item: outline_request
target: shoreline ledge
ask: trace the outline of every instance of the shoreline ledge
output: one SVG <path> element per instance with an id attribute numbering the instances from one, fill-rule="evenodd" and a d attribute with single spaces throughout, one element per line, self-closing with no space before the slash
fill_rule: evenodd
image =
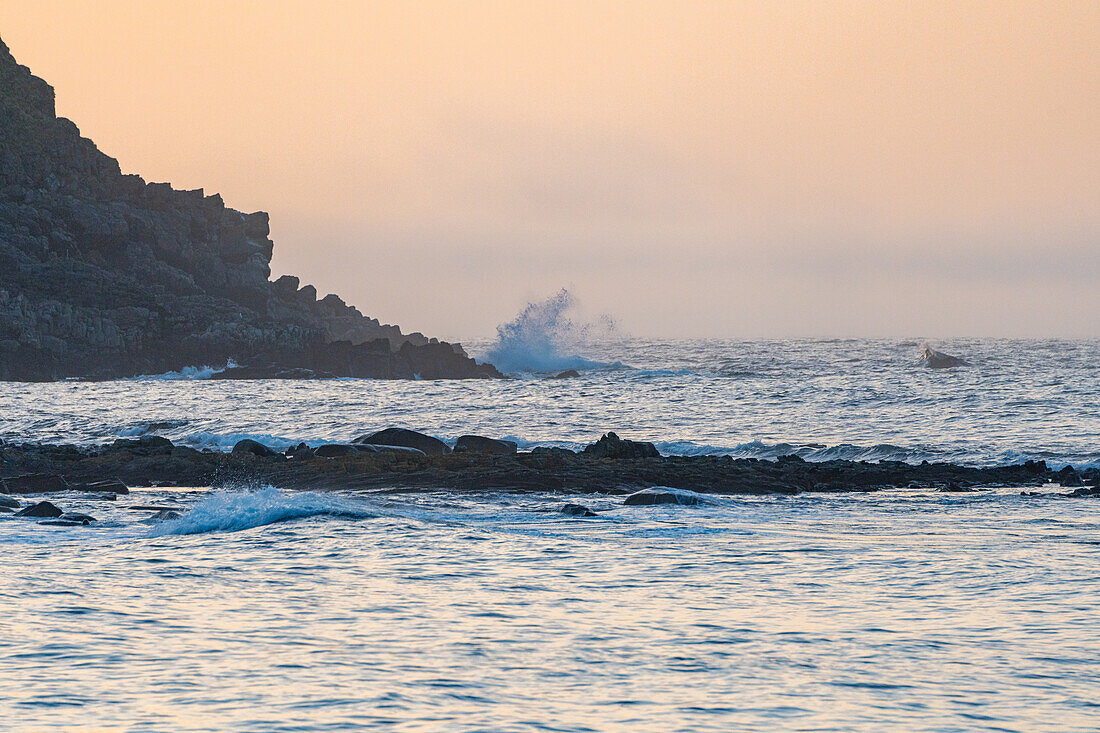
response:
<path id="1" fill-rule="evenodd" d="M 364 443 L 326 444 L 314 448 L 302 443 L 281 453 L 253 441 L 242 441 L 233 452 L 198 451 L 157 436 L 119 440 L 110 445 L 86 447 L 62 444 L 0 444 L 0 492 L 9 494 L 115 490 L 124 494 L 127 486 L 201 486 L 222 487 L 263 485 L 296 490 L 342 490 L 542 492 L 626 494 L 656 486 L 702 493 L 742 495 L 859 492 L 907 488 L 963 493 L 977 487 L 1057 488 L 1070 490 L 1065 496 L 1100 496 L 1100 470 L 1095 468 L 1051 470 L 1043 460 L 989 467 L 973 467 L 946 463 L 862 462 L 842 460 L 809 463 L 794 455 L 773 460 L 720 456 L 661 456 L 651 444 L 619 439 L 613 432 L 579 452 L 558 448 L 537 448 L 529 452 L 450 452 L 430 456 L 415 448 Z"/>

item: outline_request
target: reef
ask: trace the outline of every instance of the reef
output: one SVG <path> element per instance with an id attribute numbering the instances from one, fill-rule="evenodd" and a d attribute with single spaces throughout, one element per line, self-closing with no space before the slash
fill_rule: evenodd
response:
<path id="1" fill-rule="evenodd" d="M 220 196 L 199 190 L 176 190 L 166 183 L 148 183 L 136 175 L 123 174 L 117 161 L 98 150 L 71 121 L 56 116 L 54 89 L 15 60 L 0 40 L 0 380 L 39 381 L 67 378 L 105 379 L 176 371 L 188 366 L 236 364 L 222 378 L 370 377 L 375 378 L 473 378 L 502 376 L 493 366 L 476 364 L 460 347 L 380 323 L 332 294 L 319 298 L 316 288 L 290 276 L 269 280 L 273 249 L 267 212 L 244 213 L 227 207 Z"/>
<path id="2" fill-rule="evenodd" d="M 558 448 L 537 448 L 529 452 L 508 451 L 483 439 L 466 441 L 467 450 L 427 454 L 417 448 L 353 442 L 312 447 L 303 443 L 281 453 L 253 441 L 242 441 L 232 453 L 196 450 L 156 436 L 119 440 L 108 446 L 82 447 L 70 445 L 0 444 L 0 492 L 10 494 L 45 494 L 64 491 L 126 492 L 126 486 L 272 486 L 291 489 L 328 490 L 421 490 L 591 493 L 628 494 L 651 487 L 717 494 L 798 494 L 806 492 L 861 492 L 903 488 L 962 493 L 979 487 L 1076 488 L 1068 495 L 1089 496 L 1100 494 L 1100 470 L 1067 467 L 1054 471 L 1041 461 L 993 467 L 971 467 L 944 463 L 860 462 L 842 460 L 807 462 L 793 455 L 774 461 L 713 456 L 661 456 L 651 444 L 625 441 L 609 433 L 581 453 Z M 640 503 L 663 503 L 660 498 Z"/>

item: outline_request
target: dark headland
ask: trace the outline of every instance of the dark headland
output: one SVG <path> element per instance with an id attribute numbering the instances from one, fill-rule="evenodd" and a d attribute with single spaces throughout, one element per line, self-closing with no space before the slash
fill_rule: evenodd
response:
<path id="1" fill-rule="evenodd" d="M 288 275 L 269 282 L 272 246 L 266 212 L 244 213 L 226 207 L 220 196 L 173 189 L 168 183 L 147 183 L 137 175 L 122 175 L 118 162 L 98 150 L 71 121 L 55 116 L 54 89 L 16 61 L 0 40 L 0 381 L 40 381 L 67 378 L 107 379 L 178 370 L 186 366 L 239 364 L 242 368 L 225 372 L 224 377 L 252 378 L 265 377 L 472 378 L 501 376 L 493 366 L 476 364 L 459 347 L 368 318 L 333 294 L 318 299 L 316 289 Z"/>

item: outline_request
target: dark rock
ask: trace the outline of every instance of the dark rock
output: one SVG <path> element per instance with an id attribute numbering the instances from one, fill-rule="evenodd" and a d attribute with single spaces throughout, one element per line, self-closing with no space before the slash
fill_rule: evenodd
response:
<path id="1" fill-rule="evenodd" d="M 10 494 L 25 494 L 50 493 L 69 490 L 70 486 L 63 476 L 43 473 L 35 473 L 5 478 L 2 481 L 3 492 Z"/>
<path id="2" fill-rule="evenodd" d="M 974 489 L 962 486 L 957 483 L 953 482 L 944 486 L 938 487 L 937 491 L 952 493 L 961 493 L 972 492 Z"/>
<path id="3" fill-rule="evenodd" d="M 500 440 L 476 435 L 462 435 L 456 442 L 453 450 L 457 453 L 461 452 L 495 454 L 515 454 L 517 450 L 517 443 L 513 441 Z"/>
<path id="4" fill-rule="evenodd" d="M 581 375 L 577 370 L 569 369 L 560 372 L 554 375 L 546 377 L 546 379 L 563 379 L 580 377 Z"/>
<path id="5" fill-rule="evenodd" d="M 65 513 L 59 518 L 63 521 L 69 521 L 84 524 L 89 524 L 97 521 L 95 517 L 82 513 Z"/>
<path id="6" fill-rule="evenodd" d="M 700 500 L 694 496 L 677 492 L 658 489 L 647 489 L 627 496 L 623 504 L 627 506 L 644 506 L 666 504 L 693 505 L 699 504 Z"/>
<path id="7" fill-rule="evenodd" d="M 440 455 L 450 452 L 446 444 L 437 438 L 403 428 L 388 428 L 372 434 L 359 437 L 351 442 L 359 444 L 383 445 L 405 447 L 418 449 L 427 455 Z"/>
<path id="8" fill-rule="evenodd" d="M 87 526 L 89 522 L 76 521 L 63 518 L 53 519 L 40 521 L 36 524 L 51 526 Z"/>
<path id="9" fill-rule="evenodd" d="M 926 346 L 919 362 L 926 368 L 935 369 L 943 369 L 964 366 L 969 366 L 968 362 L 960 358 L 943 353 Z"/>
<path id="10" fill-rule="evenodd" d="M 21 506 L 21 504 L 18 500 L 4 494 L 0 493 L 0 507 L 13 508 L 17 508 Z"/>
<path id="11" fill-rule="evenodd" d="M 387 445 L 378 445 L 366 443 L 356 443 L 352 446 L 360 453 L 390 453 L 422 456 L 426 455 L 422 450 L 415 448 L 403 446 Z"/>
<path id="12" fill-rule="evenodd" d="M 1053 478 L 1063 487 L 1078 487 L 1083 486 L 1083 482 L 1080 476 L 1072 466 L 1067 466 L 1054 474 Z"/>
<path id="13" fill-rule="evenodd" d="M 8 506 L 0 506 L 0 513 L 14 513 L 16 510 L 16 508 Z"/>
<path id="14" fill-rule="evenodd" d="M 268 447 L 257 441 L 250 439 L 243 439 L 235 444 L 232 450 L 232 454 L 243 455 L 251 455 L 264 458 L 284 458 L 283 454 Z"/>
<path id="15" fill-rule="evenodd" d="M 566 503 L 558 509 L 559 513 L 569 516 L 580 517 L 590 517 L 597 516 L 597 514 L 588 508 L 581 505 L 570 503 Z"/>
<path id="16" fill-rule="evenodd" d="M 128 494 L 129 490 L 125 483 L 117 479 L 112 479 L 108 480 L 73 484 L 71 489 L 78 491 L 111 495 L 111 500 L 115 499 L 117 494 Z"/>
<path id="17" fill-rule="evenodd" d="M 111 444 L 110 449 L 118 451 L 127 451 L 142 455 L 150 455 L 170 453 L 174 446 L 170 440 L 161 436 L 149 435 L 134 439 L 117 439 Z"/>
<path id="18" fill-rule="evenodd" d="M 1062 496 L 1073 497 L 1089 497 L 1100 496 L 1100 486 L 1095 486 L 1091 487 L 1085 487 L 1077 488 L 1072 491 L 1061 494 Z"/>
<path id="19" fill-rule="evenodd" d="M 181 507 L 160 505 L 134 505 L 127 508 L 133 511 L 151 511 L 155 512 L 166 511 L 182 511 Z"/>
<path id="20" fill-rule="evenodd" d="M 588 445 L 583 451 L 585 455 L 596 458 L 628 459 L 647 458 L 659 458 L 660 454 L 652 443 L 631 441 L 621 439 L 613 432 L 609 432 L 599 439 L 596 443 Z"/>
<path id="21" fill-rule="evenodd" d="M 316 457 L 316 451 L 303 442 L 287 449 L 285 455 L 289 458 L 297 460 L 307 460 Z"/>
<path id="22" fill-rule="evenodd" d="M 352 455 L 358 455 L 360 452 L 356 446 L 351 444 L 324 444 L 314 449 L 314 452 L 317 457 L 326 458 L 342 457 Z"/>
<path id="23" fill-rule="evenodd" d="M 49 501 L 42 501 L 23 509 L 14 515 L 18 517 L 35 517 L 54 518 L 62 516 L 63 511 Z"/>

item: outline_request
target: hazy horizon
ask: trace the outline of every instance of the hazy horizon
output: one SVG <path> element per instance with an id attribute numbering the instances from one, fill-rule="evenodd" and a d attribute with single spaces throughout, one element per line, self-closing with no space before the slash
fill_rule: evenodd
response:
<path id="1" fill-rule="evenodd" d="M 116 0 L 80 7 L 51 0 L 0 6 L 0 35 L 17 59 L 57 89 L 57 109 L 129 173 L 222 195 L 233 208 L 271 213 L 274 277 L 289 272 L 385 321 L 444 338 L 484 337 L 526 304 L 568 287 L 589 312 L 611 314 L 626 332 L 639 336 L 1100 337 L 1100 3 L 687 3 L 204 3 L 149 4 Z"/>

